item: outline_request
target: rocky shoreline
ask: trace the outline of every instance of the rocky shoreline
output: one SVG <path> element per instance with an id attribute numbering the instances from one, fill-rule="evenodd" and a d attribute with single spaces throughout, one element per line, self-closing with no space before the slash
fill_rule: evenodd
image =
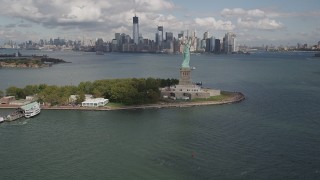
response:
<path id="1" fill-rule="evenodd" d="M 205 101 L 207 100 L 202 101 L 192 102 L 188 101 L 182 102 L 161 102 L 154 104 L 135 105 L 131 106 L 109 107 L 111 106 L 97 107 L 91 107 L 69 106 L 41 106 L 41 109 L 50 110 L 81 110 L 100 111 L 121 110 L 131 110 L 146 109 L 150 109 L 171 108 L 179 108 L 190 107 L 201 106 L 216 105 L 231 104 L 240 102 L 244 100 L 245 96 L 240 92 L 232 92 L 232 95 L 222 100 L 214 101 Z M 4 108 L 11 109 L 16 108 L 19 106 L 7 105 L 0 105 L 0 108 Z"/>

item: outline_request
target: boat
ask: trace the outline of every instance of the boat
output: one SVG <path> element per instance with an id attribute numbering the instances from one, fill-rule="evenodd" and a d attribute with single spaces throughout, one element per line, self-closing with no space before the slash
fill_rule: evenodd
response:
<path id="1" fill-rule="evenodd" d="M 200 82 L 199 82 L 194 83 L 198 86 L 202 86 L 202 81 Z"/>
<path id="2" fill-rule="evenodd" d="M 4 122 L 4 118 L 2 117 L 0 117 L 0 123 Z"/>
<path id="3" fill-rule="evenodd" d="M 195 67 L 190 67 L 191 70 L 195 70 L 197 68 Z"/>
<path id="4" fill-rule="evenodd" d="M 41 110 L 40 105 L 38 102 L 33 102 L 26 105 L 22 106 L 21 105 L 21 109 L 24 111 L 24 115 L 26 118 L 30 118 L 35 116 L 39 114 Z"/>

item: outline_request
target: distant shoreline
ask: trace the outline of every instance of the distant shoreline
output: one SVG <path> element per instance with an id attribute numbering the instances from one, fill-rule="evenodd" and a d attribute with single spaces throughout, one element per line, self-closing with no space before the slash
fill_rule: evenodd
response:
<path id="1" fill-rule="evenodd" d="M 71 62 L 67 62 L 61 59 L 53 58 L 48 57 L 47 55 L 39 56 L 34 55 L 30 56 L 21 56 L 7 55 L 8 54 L 1 55 L 0 53 L 0 68 L 5 68 L 21 69 L 26 68 L 31 69 L 35 69 L 47 67 L 51 67 L 53 65 L 61 63 L 69 63 Z"/>
<path id="2" fill-rule="evenodd" d="M 232 92 L 232 95 L 222 100 L 212 101 L 206 101 L 206 100 L 194 102 L 187 101 L 183 102 L 161 102 L 153 104 L 134 105 L 126 106 L 115 107 L 111 107 L 107 105 L 103 107 L 91 107 L 69 106 L 41 106 L 41 109 L 46 110 L 71 110 L 92 111 L 102 111 L 123 110 L 131 110 L 146 109 L 150 109 L 171 108 L 181 108 L 188 107 L 203 106 L 216 105 L 231 104 L 240 102 L 244 100 L 245 96 L 240 92 Z M 14 109 L 19 107 L 21 106 L 11 105 L 0 105 L 0 109 Z"/>

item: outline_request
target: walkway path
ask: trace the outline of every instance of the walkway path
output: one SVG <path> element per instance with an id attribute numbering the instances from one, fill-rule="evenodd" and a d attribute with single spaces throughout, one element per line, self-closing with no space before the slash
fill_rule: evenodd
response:
<path id="1" fill-rule="evenodd" d="M 245 97 L 242 93 L 238 92 L 234 92 L 233 95 L 223 100 L 215 101 L 208 101 L 188 102 L 189 101 L 183 102 L 174 102 L 174 101 L 169 103 L 167 102 L 160 102 L 156 104 L 148 104 L 140 105 L 128 106 L 112 107 L 108 106 L 102 107 L 90 107 L 70 106 L 41 106 L 41 109 L 54 110 L 92 110 L 99 111 L 114 110 L 118 110 L 139 109 L 155 109 L 160 108 L 181 107 L 186 107 L 201 106 L 214 105 L 218 105 L 236 103 L 241 101 L 245 99 Z M 17 106 L 4 105 L 0 105 L 0 108 L 16 108 Z"/>

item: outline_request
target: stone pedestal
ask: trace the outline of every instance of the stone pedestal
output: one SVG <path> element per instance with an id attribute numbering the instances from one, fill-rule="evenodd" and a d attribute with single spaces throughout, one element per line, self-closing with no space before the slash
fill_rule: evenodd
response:
<path id="1" fill-rule="evenodd" d="M 191 76 L 191 69 L 189 68 L 181 68 L 180 71 L 180 76 L 179 85 L 192 85 Z"/>
<path id="2" fill-rule="evenodd" d="M 192 83 L 191 76 L 191 69 L 189 68 L 181 68 L 180 71 L 180 78 L 179 83 L 180 84 L 161 89 L 161 93 L 162 97 L 170 98 L 175 100 L 178 99 L 184 100 L 201 99 L 206 99 L 211 97 L 220 95 L 220 90 L 210 89 L 202 89 L 202 87 Z"/>

